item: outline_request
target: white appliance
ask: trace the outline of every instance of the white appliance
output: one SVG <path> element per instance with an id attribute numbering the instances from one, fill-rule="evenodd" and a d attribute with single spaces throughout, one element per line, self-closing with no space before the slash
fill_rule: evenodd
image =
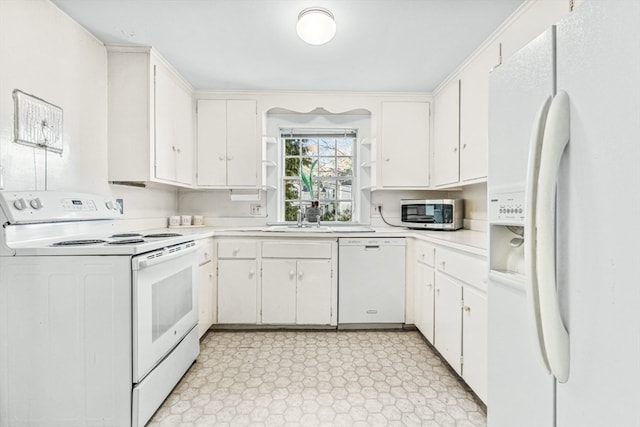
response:
<path id="1" fill-rule="evenodd" d="M 527 45 L 490 74 L 489 160 L 490 260 L 488 358 L 488 427 L 514 426 L 559 427 L 640 426 L 640 413 L 636 410 L 640 397 L 640 257 L 640 196 L 640 25 L 640 2 L 623 0 L 608 2 L 585 0 L 570 16 Z"/>
<path id="2" fill-rule="evenodd" d="M 338 318 L 338 323 L 341 328 L 375 324 L 376 327 L 392 327 L 399 326 L 404 323 L 405 277 L 405 238 L 339 238 Z"/>
<path id="3" fill-rule="evenodd" d="M 198 305 L 196 244 L 188 237 L 173 233 L 128 233 L 114 234 L 115 224 L 112 219 L 121 216 L 114 202 L 97 195 L 53 192 L 5 192 L 0 192 L 0 374 L 0 426 L 141 426 L 146 423 L 199 354 L 197 327 Z"/>

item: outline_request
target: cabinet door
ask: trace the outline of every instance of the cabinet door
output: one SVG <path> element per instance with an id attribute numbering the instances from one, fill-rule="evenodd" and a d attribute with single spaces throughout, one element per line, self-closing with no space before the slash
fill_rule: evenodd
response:
<path id="1" fill-rule="evenodd" d="M 199 266 L 199 322 L 198 320 L 199 337 L 202 337 L 213 323 L 214 322 L 213 315 L 213 299 L 214 283 L 213 262 L 210 260 Z"/>
<path id="2" fill-rule="evenodd" d="M 435 137 L 433 155 L 433 176 L 432 183 L 434 186 L 450 184 L 458 181 L 459 177 L 459 82 L 455 81 L 447 86 L 437 97 L 435 101 L 434 114 L 434 133 Z"/>
<path id="3" fill-rule="evenodd" d="M 489 73 L 492 67 L 499 63 L 498 46 L 490 46 L 471 63 L 461 74 L 460 91 L 460 180 L 465 181 L 487 177 L 488 131 L 488 107 Z"/>
<path id="4" fill-rule="evenodd" d="M 227 113 L 225 100 L 198 100 L 197 105 L 197 133 L 196 137 L 197 155 L 196 168 L 197 166 L 197 184 L 203 186 L 221 186 L 226 185 L 227 170 L 226 151 L 226 131 Z"/>
<path id="5" fill-rule="evenodd" d="M 327 325 L 331 323 L 331 305 L 332 271 L 331 260 L 299 260 L 297 271 L 297 307 L 296 324 L 317 325 L 315 324 Z"/>
<path id="6" fill-rule="evenodd" d="M 485 293 L 481 292 L 470 286 L 464 286 L 463 334 L 463 352 L 464 360 L 462 373 L 462 377 L 480 398 L 485 402 L 487 397 L 487 298 Z"/>
<path id="7" fill-rule="evenodd" d="M 227 186 L 257 186 L 258 167 L 257 165 L 259 144 L 257 138 L 257 106 L 255 100 L 228 100 L 227 105 L 227 118 L 226 122 L 227 132 Z"/>
<path id="8" fill-rule="evenodd" d="M 296 320 L 296 283 L 297 277 L 296 262 L 292 260 L 272 259 L 263 259 L 262 264 L 262 324 L 294 324 Z"/>
<path id="9" fill-rule="evenodd" d="M 382 102 L 381 148 L 381 186 L 386 187 L 426 187 L 429 183 L 429 104 L 425 102 Z"/>
<path id="10" fill-rule="evenodd" d="M 457 373 L 461 374 L 462 336 L 462 316 L 461 312 L 462 292 L 462 286 L 441 273 L 436 272 L 435 311 L 434 343 L 437 349 Z"/>
<path id="11" fill-rule="evenodd" d="M 181 86 L 177 85 L 175 89 L 174 135 L 177 143 L 176 158 L 176 180 L 177 182 L 189 185 L 193 184 L 194 170 L 194 116 L 193 101 L 190 93 Z"/>
<path id="12" fill-rule="evenodd" d="M 421 292 L 421 323 L 422 329 L 420 329 L 429 342 L 434 343 L 434 306 L 435 302 L 434 297 L 435 290 L 434 285 L 435 274 L 434 269 L 423 264 L 419 264 L 419 268 L 420 274 L 422 291 Z"/>
<path id="13" fill-rule="evenodd" d="M 155 173 L 155 177 L 159 179 L 172 181 L 176 181 L 176 156 L 177 144 L 174 138 L 174 107 L 175 101 L 176 85 L 169 71 L 157 63 L 154 67 L 154 102 L 155 112 L 154 123 Z"/>
<path id="14" fill-rule="evenodd" d="M 257 324 L 257 289 L 256 260 L 218 260 L 218 323 Z"/>

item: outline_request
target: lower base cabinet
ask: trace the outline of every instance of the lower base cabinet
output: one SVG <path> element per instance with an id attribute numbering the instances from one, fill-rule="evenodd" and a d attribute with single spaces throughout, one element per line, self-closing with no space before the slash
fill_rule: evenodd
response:
<path id="1" fill-rule="evenodd" d="M 217 296 L 214 254 L 214 247 L 213 238 L 208 238 L 200 241 L 201 251 L 198 273 L 199 277 L 199 316 L 198 327 L 199 337 L 203 336 L 212 324 L 216 323 L 217 315 Z"/>
<path id="2" fill-rule="evenodd" d="M 461 306 L 462 296 L 462 285 L 440 273 L 436 271 L 435 280 L 435 321 L 434 344 L 436 348 L 449 364 L 458 374 L 462 374 L 462 335 L 463 331 L 462 326 Z"/>
<path id="3" fill-rule="evenodd" d="M 465 285 L 463 289 L 464 302 L 462 319 L 463 323 L 463 372 L 462 377 L 478 396 L 485 402 L 487 397 L 487 344 L 488 312 L 487 297 L 485 293 L 473 287 Z"/>
<path id="4" fill-rule="evenodd" d="M 331 260 L 300 260 L 262 259 L 262 324 L 329 325 L 331 322 L 331 293 L 332 269 Z"/>
<path id="5" fill-rule="evenodd" d="M 225 324 L 257 324 L 257 261 L 254 259 L 241 259 L 237 260 L 227 259 L 218 260 L 218 323 Z"/>

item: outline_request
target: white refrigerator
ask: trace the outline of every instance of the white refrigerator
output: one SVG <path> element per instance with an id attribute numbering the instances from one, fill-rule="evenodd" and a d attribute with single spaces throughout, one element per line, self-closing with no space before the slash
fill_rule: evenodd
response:
<path id="1" fill-rule="evenodd" d="M 585 0 L 566 18 L 519 51 L 490 73 L 488 204 L 490 224 L 490 261 L 488 347 L 488 427 L 640 427 L 640 217 L 640 0 Z"/>

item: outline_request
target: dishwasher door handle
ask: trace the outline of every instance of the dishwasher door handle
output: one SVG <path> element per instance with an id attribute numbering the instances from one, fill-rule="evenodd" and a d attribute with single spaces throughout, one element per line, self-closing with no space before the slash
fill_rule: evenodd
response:
<path id="1" fill-rule="evenodd" d="M 372 250 L 379 250 L 380 248 L 380 246 L 378 245 L 366 245 L 365 247 L 365 251 Z"/>

